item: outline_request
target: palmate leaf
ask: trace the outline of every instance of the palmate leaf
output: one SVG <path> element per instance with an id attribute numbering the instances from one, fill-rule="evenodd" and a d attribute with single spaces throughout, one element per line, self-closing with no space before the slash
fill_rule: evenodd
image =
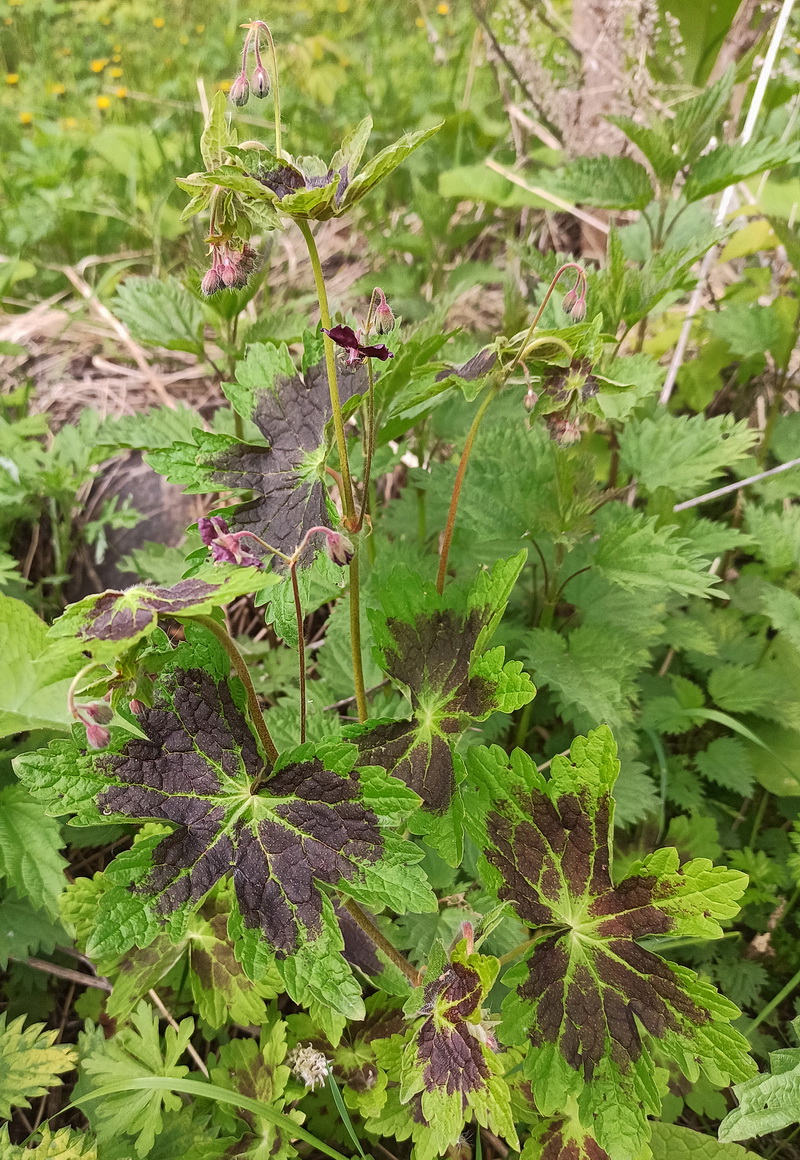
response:
<path id="1" fill-rule="evenodd" d="M 408 1000 L 404 1011 L 413 1018 L 404 1036 L 400 1065 L 400 1103 L 407 1104 L 413 1099 L 418 1100 L 416 1115 L 424 1121 L 424 1151 L 441 1155 L 456 1143 L 466 1123 L 474 1116 L 478 1123 L 507 1140 L 512 1148 L 519 1148 L 511 1112 L 510 1097 L 494 1035 L 482 1025 L 482 1009 L 499 969 L 499 960 L 478 954 L 467 954 L 463 941 L 436 977 Z"/>
<path id="2" fill-rule="evenodd" d="M 66 1128 L 53 1132 L 47 1124 L 43 1126 L 39 1140 L 33 1148 L 12 1144 L 9 1139 L 7 1125 L 0 1127 L 0 1160 L 97 1160 L 97 1144 L 91 1135 Z"/>
<path id="3" fill-rule="evenodd" d="M 155 469 L 191 494 L 226 489 L 253 491 L 255 498 L 235 508 L 230 522 L 234 531 L 251 531 L 286 554 L 292 553 L 308 530 L 316 525 L 331 526 L 323 485 L 325 428 L 333 413 L 324 361 L 312 366 L 302 376 L 296 373 L 286 346 L 258 343 L 248 347 L 246 357 L 237 367 L 236 383 L 226 385 L 226 394 L 239 412 L 256 425 L 267 441 L 262 445 L 245 443 L 230 436 L 194 431 L 194 444 L 179 442 L 149 455 L 148 460 Z M 361 374 L 340 374 L 339 389 L 342 403 L 364 388 Z M 257 555 L 261 550 L 254 540 L 246 546 Z"/>
<path id="4" fill-rule="evenodd" d="M 125 590 L 110 590 L 87 597 L 69 606 L 50 629 L 51 638 L 64 639 L 77 638 L 85 650 L 98 660 L 111 660 L 153 632 L 157 628 L 158 617 L 189 617 L 208 614 L 239 596 L 257 591 L 278 582 L 279 577 L 264 573 L 256 567 L 219 566 L 207 565 L 196 575 L 169 587 L 140 584 Z"/>
<path id="5" fill-rule="evenodd" d="M 300 1109 L 286 1109 L 287 1097 L 285 1090 L 291 1076 L 290 1069 L 285 1062 L 287 1025 L 273 1009 L 261 1022 L 261 1034 L 258 1042 L 252 1039 L 235 1039 L 221 1047 L 210 1068 L 210 1081 L 234 1092 L 262 1102 L 302 1124 L 306 1117 Z M 297 1154 L 286 1126 L 262 1119 L 250 1111 L 229 1109 L 218 1105 L 216 1115 L 224 1131 L 241 1137 L 234 1154 L 252 1160 L 287 1160 Z"/>
<path id="6" fill-rule="evenodd" d="M 136 1078 L 155 1076 L 181 1079 L 190 1073 L 188 1067 L 179 1063 L 194 1030 L 194 1020 L 183 1018 L 177 1028 L 167 1027 L 162 1046 L 157 1015 L 147 1003 L 141 1002 L 133 1014 L 130 1026 L 122 1028 L 109 1040 L 100 1039 L 81 1060 L 82 1072 L 91 1079 L 91 1089 L 97 1089 Z M 90 1118 L 101 1143 L 111 1142 L 120 1135 L 135 1137 L 134 1150 L 140 1158 L 148 1155 L 162 1127 L 164 1113 L 178 1110 L 182 1103 L 179 1096 L 169 1091 L 129 1091 L 106 1094 L 103 1099 L 88 1105 Z"/>
<path id="7" fill-rule="evenodd" d="M 182 658 L 192 652 L 182 647 L 155 682 L 152 708 L 143 708 L 135 720 L 145 738 L 112 728 L 109 749 L 91 752 L 72 740 L 53 743 L 49 749 L 20 758 L 18 775 L 54 814 L 74 813 L 80 826 L 103 820 L 154 820 L 173 828 L 166 837 L 158 830 L 118 856 L 104 871 L 115 887 L 100 895 L 87 953 L 103 958 L 122 954 L 131 945 L 146 947 L 164 930 L 175 942 L 184 936 L 189 917 L 220 879 L 232 874 L 235 896 L 229 921 L 238 959 L 257 982 L 272 965 L 272 951 L 282 959 L 285 986 L 299 1003 L 315 1000 L 356 1019 L 363 1009 L 359 988 L 341 955 L 342 941 L 330 901 L 322 895 L 320 884 L 339 888 L 372 908 L 427 910 L 436 903 L 418 863 L 423 853 L 414 846 L 382 830 L 395 827 L 420 804 L 417 795 L 378 768 L 353 772 L 358 751 L 349 744 L 306 745 L 284 754 L 270 772 L 226 680 L 218 680 L 205 670 L 183 667 Z"/>
<path id="8" fill-rule="evenodd" d="M 535 691 L 520 662 L 504 662 L 504 648 L 484 650 L 502 615 L 510 593 L 527 555 L 523 552 L 509 560 L 497 562 L 491 573 L 482 573 L 473 589 L 465 593 L 453 585 L 440 597 L 432 584 L 402 565 L 395 569 L 381 595 L 381 609 L 369 611 L 381 665 L 390 678 L 409 689 L 413 714 L 409 719 L 383 719 L 348 728 L 347 735 L 355 741 L 363 760 L 383 767 L 418 793 L 428 811 L 441 814 L 452 801 L 456 782 L 452 748 L 470 720 L 483 720 L 493 711 L 513 712 L 531 700 Z"/>
<path id="9" fill-rule="evenodd" d="M 30 1100 L 44 1095 L 49 1089 L 61 1083 L 61 1074 L 73 1070 L 76 1055 L 73 1047 L 56 1044 L 57 1030 L 45 1030 L 43 1024 L 33 1024 L 24 1028 L 25 1016 L 21 1016 L 7 1023 L 5 1012 L 0 1015 L 0 1117 L 10 1119 L 12 1108 L 30 1108 Z"/>
<path id="10" fill-rule="evenodd" d="M 329 164 L 316 157 L 293 158 L 285 153 L 279 158 L 265 149 L 250 150 L 227 147 L 217 151 L 217 165 L 204 174 L 193 174 L 179 183 L 196 198 L 204 187 L 213 185 L 239 193 L 246 205 L 249 198 L 290 218 L 310 220 L 327 220 L 345 213 L 441 128 L 442 123 L 407 134 L 382 150 L 358 172 L 358 168 L 372 128 L 372 119 L 368 116 L 346 137 Z"/>
<path id="11" fill-rule="evenodd" d="M 576 1099 L 581 1125 L 616 1160 L 634 1160 L 648 1138 L 647 1116 L 659 1113 L 660 1099 L 650 1047 L 653 1042 L 693 1081 L 702 1073 L 717 1087 L 748 1077 L 754 1069 L 744 1038 L 728 1024 L 739 1010 L 687 968 L 668 963 L 639 944 L 640 938 L 668 934 L 712 939 L 721 935 L 720 921 L 735 916 L 747 878 L 699 858 L 680 867 L 677 850 L 662 849 L 635 863 L 616 887 L 612 884 L 610 839 L 613 816 L 612 790 L 618 771 L 615 742 L 606 726 L 574 741 L 569 759 L 555 757 L 547 783 L 524 752 L 517 750 L 509 757 L 499 748 L 472 747 L 467 758 L 476 799 L 466 805 L 474 836 L 485 846 L 484 873 L 486 883 L 535 932 L 532 950 L 503 979 L 513 990 L 504 1003 L 500 1039 L 512 1045 L 530 1045 L 524 1068 L 537 1107 L 544 1116 L 560 1112 L 570 1098 Z"/>

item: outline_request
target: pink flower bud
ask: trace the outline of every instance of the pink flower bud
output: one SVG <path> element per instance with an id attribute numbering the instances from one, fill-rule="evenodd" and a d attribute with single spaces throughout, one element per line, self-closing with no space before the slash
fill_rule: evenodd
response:
<path id="1" fill-rule="evenodd" d="M 201 283 L 201 292 L 206 296 L 211 296 L 223 288 L 223 282 L 217 269 L 213 266 L 206 273 Z"/>
<path id="2" fill-rule="evenodd" d="M 224 258 L 220 268 L 220 275 L 223 285 L 228 288 L 232 287 L 237 281 L 239 276 L 235 263 L 228 258 Z"/>
<path id="3" fill-rule="evenodd" d="M 129 710 L 136 715 L 141 714 L 144 708 L 143 702 L 136 698 L 132 698 L 129 702 Z"/>
<path id="4" fill-rule="evenodd" d="M 378 304 L 375 313 L 375 327 L 378 334 L 385 334 L 390 332 L 394 328 L 395 322 L 395 318 L 391 309 L 388 304 L 384 293 L 380 288 L 376 288 L 376 292 L 379 298 Z"/>
<path id="5" fill-rule="evenodd" d="M 104 748 L 109 744 L 110 738 L 110 731 L 103 726 L 95 724 L 87 724 L 86 729 L 86 737 L 87 743 L 91 748 L 98 749 Z"/>
<path id="6" fill-rule="evenodd" d="M 90 718 L 92 721 L 102 725 L 108 724 L 113 719 L 113 711 L 108 703 L 100 702 L 85 705 L 81 707 L 81 712 Z"/>
<path id="7" fill-rule="evenodd" d="M 269 94 L 271 90 L 271 84 L 269 76 L 263 65 L 259 64 L 255 69 L 252 75 L 252 86 L 254 95 L 260 99 L 266 98 Z"/>
<path id="8" fill-rule="evenodd" d="M 584 291 L 579 295 L 576 289 L 574 288 L 565 294 L 562 304 L 564 311 L 569 314 L 572 319 L 579 322 L 585 318 L 586 312 L 586 300 Z"/>
<path id="9" fill-rule="evenodd" d="M 235 80 L 229 92 L 229 98 L 233 104 L 239 107 L 246 105 L 248 101 L 250 93 L 250 85 L 246 75 L 243 71 Z"/>
<path id="10" fill-rule="evenodd" d="M 350 563 L 355 553 L 354 545 L 345 535 L 332 531 L 326 531 L 326 550 L 329 557 L 336 564 L 343 567 Z"/>

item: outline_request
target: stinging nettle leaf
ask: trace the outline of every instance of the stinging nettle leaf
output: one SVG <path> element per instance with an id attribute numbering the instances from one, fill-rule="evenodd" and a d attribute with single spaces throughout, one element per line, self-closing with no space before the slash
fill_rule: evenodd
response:
<path id="1" fill-rule="evenodd" d="M 127 326 L 134 338 L 148 345 L 163 347 L 168 350 L 185 351 L 199 355 L 203 354 L 203 313 L 200 305 L 177 279 L 171 277 L 164 280 L 153 277 L 129 277 L 121 284 L 111 305 L 114 311 Z"/>
<path id="2" fill-rule="evenodd" d="M 750 1075 L 753 1069 L 744 1037 L 729 1025 L 739 1010 L 689 969 L 667 962 L 639 944 L 641 938 L 667 934 L 703 938 L 721 937 L 720 922 L 736 915 L 747 878 L 701 858 L 680 866 L 676 849 L 659 850 L 633 865 L 616 886 L 611 878 L 612 791 L 618 772 L 615 742 L 606 726 L 574 741 L 569 759 L 556 756 L 546 782 L 527 755 L 517 749 L 509 758 L 498 748 L 473 747 L 466 757 L 483 819 L 478 827 L 468 802 L 467 815 L 475 835 L 485 846 L 485 881 L 534 933 L 532 949 L 503 979 L 516 989 L 504 1002 L 500 1038 L 511 1045 L 529 1044 L 525 1067 L 537 1107 L 545 1116 L 558 1112 L 569 1097 L 577 1097 L 581 1123 L 616 1160 L 633 1160 L 647 1139 L 647 1115 L 659 1114 L 660 1102 L 650 1047 L 653 1042 L 694 1081 L 702 1071 L 718 1087 Z"/>

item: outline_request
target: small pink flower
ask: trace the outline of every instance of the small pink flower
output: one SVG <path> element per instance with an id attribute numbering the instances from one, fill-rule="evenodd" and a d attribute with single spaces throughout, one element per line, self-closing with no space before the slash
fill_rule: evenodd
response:
<path id="1" fill-rule="evenodd" d="M 212 558 L 215 564 L 233 564 L 244 566 L 262 567 L 262 560 L 242 546 L 241 540 L 249 536 L 247 532 L 231 533 L 227 523 L 222 517 L 213 517 L 202 517 L 198 522 L 198 530 L 203 544 L 211 549 Z"/>
<path id="2" fill-rule="evenodd" d="M 326 530 L 326 551 L 330 559 L 336 564 L 343 567 L 350 564 L 355 552 L 354 546 L 348 537 L 338 532 Z"/>

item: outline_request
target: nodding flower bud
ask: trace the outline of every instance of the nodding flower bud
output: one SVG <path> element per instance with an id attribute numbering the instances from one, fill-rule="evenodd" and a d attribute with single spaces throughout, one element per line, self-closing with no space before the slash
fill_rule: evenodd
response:
<path id="1" fill-rule="evenodd" d="M 354 545 L 347 536 L 337 532 L 326 530 L 326 550 L 331 561 L 342 567 L 349 565 L 355 553 Z"/>
<path id="2" fill-rule="evenodd" d="M 574 287 L 565 294 L 562 302 L 562 306 L 565 312 L 575 321 L 582 321 L 586 315 L 586 302 L 585 289 L 578 294 L 577 289 Z"/>
<path id="3" fill-rule="evenodd" d="M 201 285 L 201 292 L 206 296 L 210 296 L 224 288 L 224 283 L 218 270 L 214 267 L 207 271 L 202 280 Z"/>
<path id="4" fill-rule="evenodd" d="M 246 75 L 243 71 L 235 80 L 229 92 L 229 98 L 233 104 L 239 107 L 246 105 L 249 99 L 250 91 L 250 85 Z"/>
<path id="5" fill-rule="evenodd" d="M 78 706 L 73 703 L 72 712 L 76 719 L 86 726 L 86 739 L 89 747 L 97 749 L 106 747 L 110 740 L 110 731 L 105 727 L 113 717 L 113 712 L 110 706 L 103 702 L 95 702 Z"/>
<path id="6" fill-rule="evenodd" d="M 378 303 L 375 313 L 375 329 L 378 334 L 387 334 L 395 327 L 395 318 L 391 309 L 388 304 L 384 293 L 380 288 L 376 288 L 375 292 L 378 296 Z"/>
<path id="7" fill-rule="evenodd" d="M 91 724 L 86 725 L 86 737 L 87 743 L 90 748 L 99 749 L 105 748 L 109 743 L 110 739 L 110 731 L 101 725 Z"/>
<path id="8" fill-rule="evenodd" d="M 129 710 L 136 715 L 140 715 L 144 711 L 144 706 L 143 702 L 136 698 L 132 698 L 129 702 Z"/>
<path id="9" fill-rule="evenodd" d="M 269 75 L 263 65 L 259 64 L 254 70 L 251 78 L 253 93 L 257 98 L 262 99 L 267 97 L 271 90 L 271 84 Z"/>

